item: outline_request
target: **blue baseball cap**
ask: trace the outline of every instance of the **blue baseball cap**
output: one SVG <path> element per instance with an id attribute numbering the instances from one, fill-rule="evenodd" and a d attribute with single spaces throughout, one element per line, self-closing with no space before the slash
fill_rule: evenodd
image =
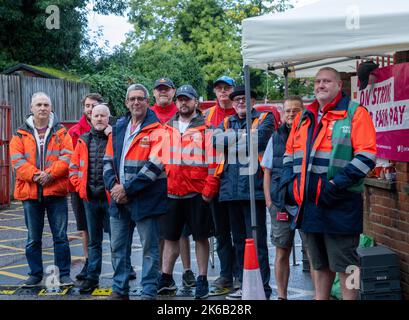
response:
<path id="1" fill-rule="evenodd" d="M 221 76 L 223 77 L 219 77 L 213 84 L 213 88 L 214 87 L 219 83 L 222 82 L 228 84 L 226 85 L 233 86 L 234 88 L 235 84 L 235 80 L 227 76 Z"/>
<path id="2" fill-rule="evenodd" d="M 198 99 L 198 95 L 195 89 L 190 85 L 183 85 L 177 89 L 176 93 L 176 97 L 183 96 L 185 96 L 191 99 L 194 99 L 192 98 Z"/>

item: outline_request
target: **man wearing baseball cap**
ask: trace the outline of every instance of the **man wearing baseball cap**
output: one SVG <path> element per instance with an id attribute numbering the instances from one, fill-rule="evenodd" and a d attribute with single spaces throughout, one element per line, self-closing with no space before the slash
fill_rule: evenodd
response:
<path id="1" fill-rule="evenodd" d="M 154 85 L 153 94 L 155 98 L 155 103 L 151 110 L 154 111 L 159 120 L 163 125 L 167 122 L 176 114 L 178 110 L 173 100 L 176 90 L 173 81 L 165 77 L 156 80 Z M 191 269 L 190 248 L 190 242 L 188 237 L 191 232 L 185 228 L 180 239 L 180 253 L 184 271 L 182 279 L 184 286 L 191 287 L 195 285 L 195 276 Z M 163 247 L 163 238 L 161 233 L 160 238 L 160 266 L 162 265 Z"/>
<path id="2" fill-rule="evenodd" d="M 174 116 L 177 111 L 177 107 L 173 101 L 174 96 L 176 91 L 174 83 L 168 78 L 161 78 L 156 80 L 154 85 L 153 94 L 155 98 L 155 104 L 152 106 L 151 110 L 155 112 L 156 115 L 162 124 L 165 123 Z"/>
<path id="3" fill-rule="evenodd" d="M 165 240 L 162 274 L 158 286 L 158 293 L 175 290 L 176 286 L 172 276 L 174 267 L 179 251 L 179 240 L 186 223 L 191 232 L 196 245 L 196 253 L 199 275 L 196 280 L 195 299 L 204 299 L 208 297 L 209 291 L 207 277 L 207 271 L 209 256 L 209 238 L 212 228 L 212 218 L 209 208 L 209 202 L 218 191 L 219 181 L 214 175 L 215 163 L 208 163 L 206 153 L 210 149 L 205 147 L 211 139 L 205 139 L 211 126 L 197 109 L 198 103 L 198 95 L 195 89 L 190 85 L 182 85 L 176 92 L 176 105 L 179 110 L 173 118 L 165 124 L 165 129 L 169 135 L 170 158 L 164 161 L 168 182 L 168 213 L 162 217 L 160 223 L 161 231 Z"/>

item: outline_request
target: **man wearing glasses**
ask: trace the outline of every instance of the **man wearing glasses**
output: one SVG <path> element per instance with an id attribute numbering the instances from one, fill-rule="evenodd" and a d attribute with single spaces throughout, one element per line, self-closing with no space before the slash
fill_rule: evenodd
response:
<path id="1" fill-rule="evenodd" d="M 219 202 L 217 194 L 210 204 L 215 228 L 215 235 L 217 246 L 216 250 L 220 261 L 220 276 L 211 285 L 218 289 L 237 289 L 241 286 L 238 280 L 238 268 L 235 262 L 235 255 L 233 246 L 229 221 L 229 217 L 227 209 L 223 203 Z M 235 115 L 236 111 L 233 107 L 232 102 L 229 97 L 233 90 L 235 83 L 234 79 L 224 75 L 215 80 L 213 86 L 217 101 L 216 105 L 204 111 L 204 118 L 215 127 L 218 127 L 225 118 Z"/>
<path id="2" fill-rule="evenodd" d="M 216 173 L 220 178 L 220 184 L 219 201 L 225 204 L 228 210 L 235 249 L 237 263 L 239 267 L 239 279 L 242 284 L 245 239 L 252 237 L 249 181 L 249 173 L 254 180 L 255 190 L 257 229 L 257 248 L 265 294 L 268 299 L 271 294 L 271 287 L 269 286 L 270 274 L 267 243 L 266 214 L 263 189 L 263 173 L 258 161 L 256 174 L 249 172 L 249 162 L 247 157 L 248 149 L 246 136 L 249 132 L 246 123 L 246 117 L 245 86 L 236 86 L 229 97 L 233 102 L 233 106 L 237 114 L 225 119 L 215 131 L 214 141 L 218 154 L 223 153 L 224 159 L 218 167 Z M 253 108 L 256 101 L 256 94 L 251 91 L 251 118 L 252 124 L 251 129 L 255 129 L 253 141 L 257 139 L 257 151 L 260 156 L 264 151 L 274 129 L 274 116 L 270 113 L 261 113 Z M 230 299 L 241 299 L 243 290 L 239 289 L 226 297 Z"/>
<path id="3" fill-rule="evenodd" d="M 129 276 L 132 238 L 135 226 L 138 230 L 143 248 L 142 275 L 141 279 L 142 291 L 142 299 L 155 299 L 157 294 L 157 284 L 159 276 L 159 231 L 158 218 L 167 211 L 167 181 L 163 165 L 159 159 L 161 146 L 157 134 L 163 128 L 154 112 L 150 110 L 148 102 L 149 94 L 146 88 L 141 84 L 133 84 L 128 88 L 125 103 L 130 112 L 124 117 L 118 120 L 109 138 L 104 159 L 104 181 L 106 189 L 110 192 L 111 200 L 109 210 L 110 215 L 112 264 L 114 269 L 112 299 L 129 300 Z"/>

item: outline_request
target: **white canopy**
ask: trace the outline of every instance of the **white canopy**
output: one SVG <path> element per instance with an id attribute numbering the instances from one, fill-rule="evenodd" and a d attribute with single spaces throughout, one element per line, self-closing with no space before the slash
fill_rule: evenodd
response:
<path id="1" fill-rule="evenodd" d="M 295 69 L 303 67 L 303 62 L 312 65 L 322 63 L 316 60 L 326 59 L 326 64 L 333 65 L 332 61 L 342 58 L 351 58 L 390 54 L 391 52 L 409 50 L 409 0 L 322 0 L 316 3 L 284 12 L 245 19 L 242 24 L 242 49 L 244 64 L 256 68 L 265 69 L 270 68 L 275 69 L 286 66 L 296 65 Z M 356 62 L 355 60 L 348 62 L 344 61 L 334 66 L 340 71 L 351 72 L 351 68 L 355 68 Z M 295 75 L 311 75 L 304 72 Z"/>

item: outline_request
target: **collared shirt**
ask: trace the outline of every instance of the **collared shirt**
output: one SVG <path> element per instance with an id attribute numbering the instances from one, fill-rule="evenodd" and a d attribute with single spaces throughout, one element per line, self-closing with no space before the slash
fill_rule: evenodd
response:
<path id="1" fill-rule="evenodd" d="M 140 130 L 141 126 L 141 124 L 138 125 L 135 130 L 131 134 L 132 119 L 131 119 L 128 124 L 125 134 L 123 146 L 120 163 L 119 170 L 119 174 L 120 184 L 124 184 L 125 182 L 125 174 L 124 167 L 125 157 L 128 151 L 133 140 L 136 136 Z"/>
<path id="2" fill-rule="evenodd" d="M 273 168 L 273 148 L 272 137 L 271 137 L 268 142 L 266 149 L 264 153 L 262 161 L 260 165 L 264 168 L 268 169 L 271 171 Z M 297 215 L 298 207 L 296 206 L 285 205 L 285 208 L 289 214 L 290 213 L 293 216 Z"/>

